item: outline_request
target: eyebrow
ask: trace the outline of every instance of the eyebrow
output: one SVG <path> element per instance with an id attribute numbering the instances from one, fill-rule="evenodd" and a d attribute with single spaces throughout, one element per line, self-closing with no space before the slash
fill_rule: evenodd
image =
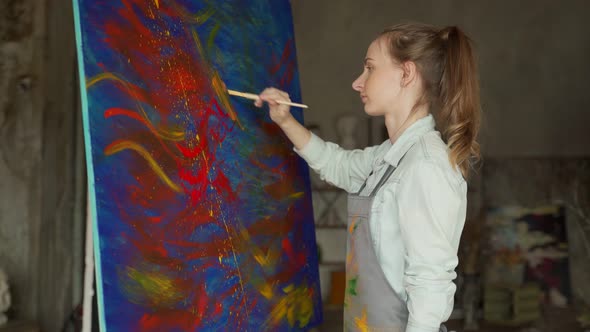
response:
<path id="1" fill-rule="evenodd" d="M 368 57 L 364 59 L 364 64 L 366 65 L 368 61 L 374 61 L 374 59 Z"/>

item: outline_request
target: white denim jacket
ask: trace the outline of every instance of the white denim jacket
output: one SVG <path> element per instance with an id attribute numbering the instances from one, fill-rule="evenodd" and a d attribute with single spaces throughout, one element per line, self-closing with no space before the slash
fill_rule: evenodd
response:
<path id="1" fill-rule="evenodd" d="M 325 142 L 313 134 L 310 140 L 302 150 L 294 150 L 326 181 L 351 193 L 356 193 L 367 179 L 367 184 L 360 195 L 368 195 L 375 186 L 389 165 L 397 167 L 388 181 L 377 193 L 373 203 L 370 228 L 375 251 L 388 282 L 396 293 L 407 302 L 409 317 L 406 332 L 438 332 L 441 323 L 447 320 L 453 309 L 453 299 L 456 287 L 452 281 L 456 276 L 455 269 L 458 263 L 457 251 L 466 216 L 467 186 L 459 170 L 450 164 L 447 147 L 436 130 L 432 114 L 413 123 L 392 146 L 390 139 L 380 145 L 359 150 L 344 150 L 334 143 Z"/>

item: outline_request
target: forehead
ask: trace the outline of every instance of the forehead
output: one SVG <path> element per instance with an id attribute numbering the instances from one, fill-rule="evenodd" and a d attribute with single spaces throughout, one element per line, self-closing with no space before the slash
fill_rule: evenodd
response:
<path id="1" fill-rule="evenodd" d="M 375 60 L 383 60 L 388 59 L 390 58 L 386 43 L 385 42 L 384 38 L 377 38 L 368 46 L 366 57 Z"/>

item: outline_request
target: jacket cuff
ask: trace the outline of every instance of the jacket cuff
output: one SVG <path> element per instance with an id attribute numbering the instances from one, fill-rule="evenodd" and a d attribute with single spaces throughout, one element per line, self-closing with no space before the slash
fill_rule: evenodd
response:
<path id="1" fill-rule="evenodd" d="M 313 133 L 311 133 L 310 139 L 306 145 L 301 149 L 293 148 L 294 152 L 303 158 L 309 164 L 316 164 L 321 160 L 323 152 L 325 148 L 326 142 L 324 141 Z"/>

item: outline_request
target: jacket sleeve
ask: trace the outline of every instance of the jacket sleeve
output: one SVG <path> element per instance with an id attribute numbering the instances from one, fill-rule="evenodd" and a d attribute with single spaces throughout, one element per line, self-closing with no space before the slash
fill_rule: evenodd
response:
<path id="1" fill-rule="evenodd" d="M 310 141 L 300 150 L 294 149 L 294 151 L 302 157 L 314 171 L 318 173 L 321 179 L 348 192 L 353 192 L 359 189 L 371 172 L 376 147 L 369 147 L 363 150 L 345 150 L 336 144 L 324 141 L 312 133 Z"/>

